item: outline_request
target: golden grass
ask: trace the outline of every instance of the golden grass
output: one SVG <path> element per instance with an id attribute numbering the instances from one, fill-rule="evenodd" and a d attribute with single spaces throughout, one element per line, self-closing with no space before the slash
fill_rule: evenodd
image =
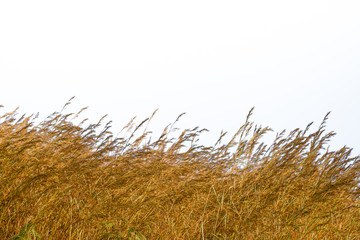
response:
<path id="1" fill-rule="evenodd" d="M 78 115 L 55 113 L 36 125 L 33 116 L 17 116 L 17 110 L 0 117 L 0 239 L 360 239 L 359 183 L 360 157 L 350 157 L 351 149 L 344 147 L 337 151 L 328 151 L 325 146 L 334 133 L 326 133 L 324 128 L 327 116 L 316 132 L 309 133 L 309 126 L 304 130 L 296 129 L 286 136 L 284 132 L 277 137 L 269 148 L 260 142 L 261 136 L 271 129 L 254 126 L 249 120 L 251 110 L 245 123 L 227 144 L 219 143 L 212 147 L 197 146 L 196 141 L 203 130 L 197 128 L 184 130 L 177 139 L 169 139 L 170 126 L 165 129 L 161 137 L 155 141 L 149 141 L 149 133 L 144 125 L 149 119 L 134 128 L 134 120 L 123 129 L 131 133 L 130 137 L 114 138 L 109 130 L 110 122 L 100 132 L 101 122 L 84 126 L 84 122 L 77 124 L 72 123 Z M 134 138 L 142 128 L 144 133 Z"/>

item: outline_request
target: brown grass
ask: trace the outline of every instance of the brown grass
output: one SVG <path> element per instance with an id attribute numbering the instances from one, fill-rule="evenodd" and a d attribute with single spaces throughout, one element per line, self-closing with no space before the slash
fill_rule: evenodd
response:
<path id="1" fill-rule="evenodd" d="M 277 137 L 269 148 L 260 142 L 261 136 L 271 129 L 254 126 L 249 120 L 251 110 L 245 123 L 229 143 L 207 147 L 195 145 L 202 129 L 184 130 L 177 139 L 169 139 L 170 125 L 157 141 L 149 141 L 149 133 L 144 126 L 150 119 L 135 127 L 133 121 L 123 129 L 131 134 L 128 138 L 114 138 L 109 130 L 110 122 L 100 132 L 101 122 L 84 126 L 84 122 L 75 125 L 73 114 L 55 113 L 37 125 L 33 116 L 17 116 L 17 110 L 1 116 L 0 127 L 0 239 L 360 239 L 359 184 L 360 157 L 350 157 L 351 150 L 345 147 L 333 152 L 324 148 L 334 133 L 326 133 L 324 128 L 327 116 L 316 132 L 309 133 L 309 125 L 305 130 L 295 129 L 287 135 L 283 132 Z"/>

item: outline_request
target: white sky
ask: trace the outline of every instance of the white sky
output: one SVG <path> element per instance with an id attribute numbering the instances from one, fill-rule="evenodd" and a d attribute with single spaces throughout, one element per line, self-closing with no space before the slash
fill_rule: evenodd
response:
<path id="1" fill-rule="evenodd" d="M 21 111 L 29 114 L 39 112 L 42 119 L 52 112 L 60 110 L 65 102 L 72 96 L 76 96 L 73 106 L 74 112 L 87 105 L 91 108 L 83 115 L 95 121 L 105 114 L 109 114 L 108 120 L 113 120 L 114 132 L 118 132 L 133 116 L 138 116 L 138 122 L 149 116 L 156 108 L 160 110 L 149 128 L 156 132 L 175 120 L 180 113 L 187 112 L 178 126 L 182 128 L 201 126 L 211 131 L 202 135 L 203 142 L 208 145 L 215 143 L 222 129 L 234 134 L 241 125 L 251 107 L 256 106 L 252 119 L 257 123 L 270 126 L 276 131 L 304 128 L 309 122 L 314 121 L 316 128 L 327 112 L 332 110 L 327 129 L 336 131 L 337 135 L 330 144 L 336 149 L 345 145 L 354 148 L 354 155 L 360 154 L 360 1 L 310 0 L 295 1 L 289 0 L 214 1 L 208 0 L 156 1 L 88 1 L 69 0 L 47 1 L 0 1 L 0 102 L 8 112 L 19 105 Z"/>

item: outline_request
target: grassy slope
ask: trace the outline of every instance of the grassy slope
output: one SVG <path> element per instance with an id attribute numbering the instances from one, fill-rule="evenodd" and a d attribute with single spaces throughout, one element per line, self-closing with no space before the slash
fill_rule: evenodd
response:
<path id="1" fill-rule="evenodd" d="M 163 134 L 157 141 L 149 142 L 147 130 L 137 138 L 114 138 L 106 125 L 103 131 L 98 131 L 101 123 L 86 126 L 73 124 L 69 114 L 55 113 L 39 124 L 34 124 L 33 117 L 18 117 L 14 112 L 2 116 L 0 123 L 0 239 L 224 239 L 360 239 L 359 187 L 360 157 L 350 158 L 351 150 L 346 148 L 331 152 L 323 148 L 334 133 L 326 133 L 324 129 L 325 120 L 318 130 L 312 133 L 298 129 L 287 135 L 280 134 L 271 146 L 267 147 L 259 143 L 259 139 L 270 129 L 255 127 L 248 119 L 229 143 L 212 147 L 196 146 L 194 140 L 202 133 L 200 129 L 186 130 L 176 139 L 168 139 L 169 128 L 165 129 Z M 125 129 L 132 133 L 141 131 L 142 125 L 134 128 L 132 122 Z"/>

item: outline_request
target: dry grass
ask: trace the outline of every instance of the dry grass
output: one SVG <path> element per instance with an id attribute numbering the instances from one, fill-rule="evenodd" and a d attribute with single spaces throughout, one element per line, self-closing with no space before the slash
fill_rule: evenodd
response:
<path id="1" fill-rule="evenodd" d="M 250 113 L 245 123 L 231 141 L 225 145 L 220 142 L 213 147 L 196 146 L 196 142 L 202 130 L 197 128 L 183 131 L 177 139 L 169 139 L 170 126 L 165 129 L 162 136 L 157 141 L 149 141 L 149 133 L 144 126 L 149 119 L 136 127 L 133 121 L 123 129 L 132 133 L 128 138 L 114 138 L 109 129 L 108 123 L 101 132 L 101 123 L 84 126 L 84 122 L 74 125 L 75 115 L 55 113 L 36 125 L 33 116 L 18 117 L 16 111 L 0 117 L 0 239 L 360 239 L 359 184 L 360 157 L 350 157 L 351 149 L 345 148 L 333 152 L 324 149 L 328 141 L 334 134 L 324 132 L 326 117 L 318 130 L 309 134 L 309 127 L 304 130 L 297 129 L 288 134 L 280 133 L 269 148 L 260 142 L 261 136 L 271 129 L 254 126 L 249 120 Z"/>

